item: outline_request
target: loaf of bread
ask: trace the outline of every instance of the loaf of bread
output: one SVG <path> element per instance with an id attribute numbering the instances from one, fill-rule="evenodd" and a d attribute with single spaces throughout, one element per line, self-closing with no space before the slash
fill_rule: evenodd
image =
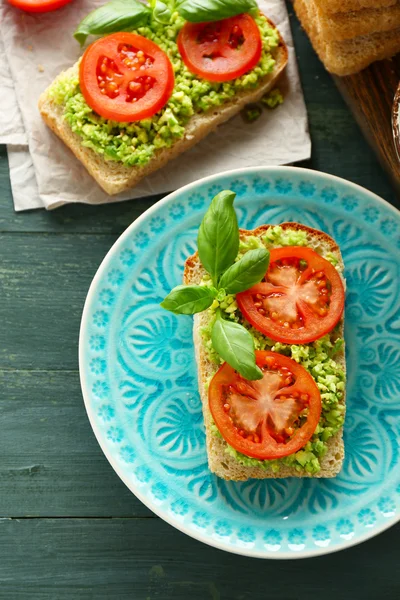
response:
<path id="1" fill-rule="evenodd" d="M 326 41 L 323 32 L 323 27 L 319 15 L 316 0 L 295 0 L 295 10 L 315 49 L 328 71 L 341 76 L 353 74 L 363 69 L 375 61 L 391 57 L 400 51 L 400 27 L 386 32 L 377 32 L 340 41 Z"/>
<path id="2" fill-rule="evenodd" d="M 326 42 L 339 41 L 355 38 L 373 33 L 392 31 L 400 28 L 400 3 L 397 3 L 392 6 L 385 8 L 369 8 L 359 11 L 354 11 L 345 13 L 325 14 L 323 10 L 317 6 L 317 11 L 320 28 L 320 33 Z"/>
<path id="3" fill-rule="evenodd" d="M 210 470 L 221 478 L 229 480 L 246 480 L 250 478 L 260 478 L 309 477 L 330 478 L 336 476 L 341 469 L 344 458 L 344 448 L 342 430 L 328 440 L 328 451 L 320 461 L 321 470 L 312 476 L 304 470 L 299 471 L 294 467 L 282 465 L 278 472 L 258 466 L 246 466 L 241 464 L 226 451 L 228 445 L 222 437 L 215 435 L 212 416 L 209 408 L 208 397 L 208 382 L 215 373 L 218 367 L 210 360 L 201 335 L 202 328 L 207 326 L 209 318 L 208 310 L 195 315 L 193 332 L 198 372 L 198 382 L 202 405 L 205 424 L 208 461 Z M 308 245 L 323 256 L 334 255 L 338 261 L 337 268 L 342 274 L 344 267 L 339 247 L 331 237 L 320 231 L 295 223 L 283 223 L 281 229 L 302 230 L 307 233 Z M 186 260 L 184 275 L 184 283 L 188 285 L 199 284 L 205 274 L 197 253 Z M 240 230 L 241 240 L 249 235 L 256 236 L 262 239 L 272 225 L 264 225 L 252 231 Z M 336 362 L 345 370 L 345 361 L 344 350 L 334 357 Z M 339 326 L 339 332 L 332 333 L 332 338 L 343 337 L 344 325 L 343 317 Z M 346 400 L 343 396 L 342 403 Z"/>
<path id="4" fill-rule="evenodd" d="M 359 11 L 368 8 L 383 8 L 395 5 L 398 0 L 316 0 L 317 5 L 325 14 L 330 15 L 338 13 L 344 13 L 352 11 Z"/>

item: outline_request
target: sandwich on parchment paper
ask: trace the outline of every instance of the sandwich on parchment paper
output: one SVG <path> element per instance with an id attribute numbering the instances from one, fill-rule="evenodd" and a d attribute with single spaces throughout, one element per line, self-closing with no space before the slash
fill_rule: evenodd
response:
<path id="1" fill-rule="evenodd" d="M 44 121 L 62 139 L 105 191 L 112 195 L 133 187 L 142 179 L 197 143 L 220 124 L 237 114 L 248 104 L 259 101 L 271 91 L 273 95 L 265 98 L 268 105 L 281 102 L 282 98 L 274 87 L 288 60 L 288 48 L 273 23 L 258 10 L 255 0 L 222 0 L 218 3 L 192 0 L 180 0 L 174 3 L 175 8 L 160 14 L 157 2 L 150 2 L 151 6 L 132 0 L 126 3 L 115 0 L 86 16 L 74 34 L 82 44 L 88 35 L 115 32 L 94 42 L 86 51 L 80 61 L 59 76 L 40 97 L 39 108 Z"/>
<path id="2" fill-rule="evenodd" d="M 194 314 L 194 341 L 198 372 L 198 380 L 205 424 L 209 469 L 221 478 L 235 480 L 290 477 L 335 477 L 341 469 L 344 457 L 343 432 L 345 409 L 345 362 L 343 332 L 344 290 L 343 263 L 339 247 L 326 233 L 295 223 L 284 223 L 280 226 L 264 225 L 252 231 L 239 230 L 233 206 L 234 192 L 224 191 L 215 197 L 201 224 L 198 237 L 198 252 L 186 261 L 183 286 L 176 287 L 162 303 L 163 307 L 177 314 Z"/>

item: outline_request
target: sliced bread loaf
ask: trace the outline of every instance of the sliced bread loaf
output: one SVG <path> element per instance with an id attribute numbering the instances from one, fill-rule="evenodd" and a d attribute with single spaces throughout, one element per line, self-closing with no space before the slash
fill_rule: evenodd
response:
<path id="1" fill-rule="evenodd" d="M 344 448 L 342 430 L 328 440 L 328 450 L 325 456 L 320 461 L 321 469 L 317 474 L 311 475 L 303 470 L 299 471 L 294 467 L 282 465 L 278 472 L 258 466 L 247 466 L 243 465 L 227 452 L 228 445 L 223 438 L 215 434 L 212 416 L 209 408 L 208 397 L 208 383 L 219 367 L 210 359 L 201 335 L 202 328 L 207 327 L 210 316 L 207 311 L 195 315 L 193 333 L 198 372 L 198 382 L 202 405 L 205 424 L 208 461 L 210 470 L 221 478 L 229 480 L 246 480 L 250 478 L 258 478 L 311 477 L 328 478 L 336 476 L 341 469 L 344 457 Z M 285 223 L 280 226 L 285 229 L 306 231 L 309 242 L 309 246 L 323 256 L 329 253 L 334 255 L 338 261 L 338 269 L 342 274 L 344 267 L 339 247 L 331 237 L 320 231 L 296 223 Z M 184 283 L 188 285 L 200 283 L 205 273 L 197 253 L 187 259 L 184 272 Z M 249 235 L 256 236 L 262 239 L 272 225 L 264 225 L 252 231 L 240 230 L 240 236 L 243 241 Z M 345 371 L 345 358 L 343 350 L 335 358 Z M 343 318 L 339 328 L 339 334 L 332 333 L 332 338 L 343 336 L 344 326 Z M 343 396 L 342 403 L 346 400 Z"/>
<path id="2" fill-rule="evenodd" d="M 325 42 L 340 41 L 354 38 L 379 32 L 391 31 L 400 28 L 400 3 L 397 3 L 392 6 L 385 8 L 374 8 L 344 13 L 337 13 L 330 15 L 326 15 L 323 10 L 319 8 L 317 3 L 317 12 L 320 25 L 320 32 Z"/>
<path id="3" fill-rule="evenodd" d="M 91 149 L 83 146 L 80 138 L 70 127 L 63 117 L 63 107 L 55 103 L 48 93 L 51 86 L 39 98 L 39 110 L 45 122 L 64 142 L 84 165 L 88 171 L 101 187 L 110 195 L 114 195 L 133 187 L 143 178 L 164 166 L 170 161 L 196 144 L 223 123 L 239 113 L 247 104 L 259 101 L 263 96 L 274 87 L 279 77 L 285 68 L 288 60 L 288 51 L 285 43 L 280 36 L 280 42 L 273 54 L 275 61 L 273 72 L 264 77 L 256 88 L 250 91 L 239 92 L 231 101 L 217 108 L 213 108 L 204 113 L 195 114 L 187 123 L 185 136 L 180 138 L 169 148 L 164 148 L 157 150 L 152 158 L 146 165 L 129 167 L 117 161 L 108 160 Z M 58 77 L 63 77 L 67 74 L 76 75 L 78 68 L 76 64 Z"/>
<path id="4" fill-rule="evenodd" d="M 328 71 L 341 76 L 349 75 L 362 70 L 375 61 L 391 57 L 400 51 L 400 27 L 391 31 L 374 33 L 342 41 L 327 42 L 324 38 L 315 0 L 295 0 L 294 6 L 297 14 L 315 49 Z"/>
<path id="5" fill-rule="evenodd" d="M 367 8 L 382 8 L 395 5 L 399 0 L 315 0 L 318 6 L 325 14 L 330 15 L 337 13 L 345 13 L 351 11 L 358 11 Z"/>

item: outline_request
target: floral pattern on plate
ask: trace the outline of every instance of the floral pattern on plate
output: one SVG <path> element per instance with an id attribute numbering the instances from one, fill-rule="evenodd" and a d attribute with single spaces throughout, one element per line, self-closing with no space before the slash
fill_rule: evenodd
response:
<path id="1" fill-rule="evenodd" d="M 80 344 L 80 368 L 86 408 L 99 441 L 110 462 L 131 490 L 156 513 L 188 534 L 223 549 L 250 556 L 284 558 L 325 554 L 364 540 L 400 519 L 400 476 L 399 461 L 400 411 L 398 400 L 400 389 L 399 363 L 400 321 L 397 286 L 400 270 L 397 235 L 400 221 L 398 213 L 382 200 L 352 184 L 324 174 L 293 168 L 272 167 L 237 171 L 205 179 L 179 190 L 154 206 L 121 236 L 99 269 L 86 301 Z M 345 435 L 346 458 L 340 475 L 333 479 L 281 479 L 228 482 L 217 478 L 208 470 L 201 405 L 197 389 L 191 318 L 178 318 L 158 305 L 171 288 L 180 283 L 185 259 L 195 251 L 197 230 L 209 201 L 219 190 L 232 188 L 237 192 L 236 207 L 241 227 L 251 229 L 264 223 L 296 221 L 327 231 L 340 244 L 346 265 L 347 288 L 346 329 L 348 378 Z"/>

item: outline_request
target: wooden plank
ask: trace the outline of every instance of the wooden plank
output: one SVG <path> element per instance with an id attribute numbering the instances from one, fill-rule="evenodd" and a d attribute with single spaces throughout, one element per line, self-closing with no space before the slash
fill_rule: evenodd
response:
<path id="1" fill-rule="evenodd" d="M 281 600 L 309 600 L 314 597 L 329 600 L 360 600 L 394 599 L 400 596 L 400 582 L 398 576 L 398 553 L 392 551 L 397 547 L 400 525 L 365 544 L 337 554 L 304 561 L 260 561 L 233 555 L 216 550 L 189 538 L 158 519 L 41 520 L 4 521 L 0 522 L 0 593 L 2 598 L 9 600 L 79 600 L 85 599 L 178 600 L 251 600 L 255 598 Z"/>
<path id="2" fill-rule="evenodd" d="M 117 237 L 113 235 L 68 235 L 7 233 L 0 235 L 1 259 L 0 269 L 2 296 L 0 307 L 0 321 L 2 325 L 2 342 L 0 346 L 0 368 L 78 369 L 77 348 L 80 320 L 85 298 L 92 279 L 101 261 Z"/>
<path id="3" fill-rule="evenodd" d="M 400 55 L 390 60 L 377 62 L 361 72 L 347 77 L 334 77 L 337 87 L 341 92 L 366 138 L 376 153 L 381 163 L 388 173 L 399 194 L 400 192 L 400 163 L 397 156 L 393 140 L 391 120 L 393 101 L 400 78 Z"/>
<path id="4" fill-rule="evenodd" d="M 161 198 L 163 194 L 154 195 L 146 198 L 115 204 L 100 206 L 91 206 L 83 204 L 75 204 L 63 207 L 54 211 L 38 210 L 15 213 L 13 207 L 6 147 L 0 144 L 0 232 L 18 231 L 55 232 L 99 233 L 104 232 L 112 234 L 120 234 L 139 216 L 156 201 Z"/>
<path id="5" fill-rule="evenodd" d="M 400 79 L 400 54 L 393 59 L 375 63 L 361 72 L 347 77 L 333 76 L 333 80 L 345 100 L 361 130 L 379 161 L 390 177 L 393 185 L 397 189 L 396 199 L 400 190 L 400 166 L 394 147 L 391 126 L 391 114 L 394 95 Z M 333 90 L 331 76 L 324 68 L 299 22 L 289 1 L 287 5 L 291 15 L 291 24 L 297 50 L 300 56 L 299 63 L 307 106 L 310 99 L 309 93 L 316 98 L 320 105 L 320 87 L 326 82 L 326 89 L 332 97 L 337 110 L 341 104 Z M 337 161 L 330 161 L 333 168 L 337 165 L 343 167 L 349 161 L 361 176 L 366 159 L 365 153 L 351 151 L 351 147 L 354 143 L 354 120 L 350 118 L 351 128 L 345 136 L 339 121 L 335 120 L 331 124 L 338 126 L 341 137 L 341 159 Z M 372 177 L 370 186 L 361 181 L 357 182 L 385 197 L 385 193 L 377 191 Z M 311 71 L 314 71 L 314 84 L 310 90 Z M 329 125 L 330 115 L 326 114 L 325 124 Z M 354 181 L 351 176 L 344 177 Z M 357 133 L 356 140 L 360 139 Z"/>
<path id="6" fill-rule="evenodd" d="M 0 517 L 33 516 L 154 516 L 151 512 L 130 492 L 118 477 L 104 456 L 91 429 L 85 410 L 80 388 L 78 373 L 65 371 L 0 371 L 1 390 L 3 399 L 0 410 L 2 427 L 1 435 L 0 488 Z"/>

